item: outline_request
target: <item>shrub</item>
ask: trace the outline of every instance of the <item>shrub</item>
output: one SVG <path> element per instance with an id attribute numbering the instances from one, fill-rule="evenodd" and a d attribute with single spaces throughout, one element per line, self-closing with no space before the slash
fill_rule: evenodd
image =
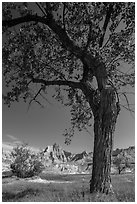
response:
<path id="1" fill-rule="evenodd" d="M 123 151 L 122 153 L 118 154 L 117 157 L 116 156 L 113 162 L 113 165 L 114 163 L 116 167 L 117 167 L 119 174 L 124 170 L 125 170 L 125 169 L 130 167 L 130 163 L 128 157 L 124 155 Z"/>
<path id="2" fill-rule="evenodd" d="M 44 168 L 43 164 L 42 163 L 39 158 L 38 154 L 34 154 L 29 148 L 28 145 L 25 144 L 15 147 L 11 153 L 12 159 L 13 157 L 13 162 L 12 162 L 10 167 L 11 167 L 13 173 L 18 177 L 22 178 L 26 178 L 38 175 L 40 173 L 41 173 Z"/>

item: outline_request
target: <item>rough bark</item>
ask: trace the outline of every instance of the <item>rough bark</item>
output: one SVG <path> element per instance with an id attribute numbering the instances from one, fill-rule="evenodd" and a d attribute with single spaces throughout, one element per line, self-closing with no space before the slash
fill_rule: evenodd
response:
<path id="1" fill-rule="evenodd" d="M 118 115 L 116 97 L 115 90 L 112 88 L 106 88 L 101 91 L 100 97 L 100 101 L 96 110 L 94 113 L 94 145 L 93 162 L 92 177 L 90 181 L 90 192 L 101 192 L 106 193 L 113 192 L 111 182 L 111 178 L 110 174 L 111 170 L 111 158 L 113 146 L 113 135 L 115 127 L 117 116 Z"/>

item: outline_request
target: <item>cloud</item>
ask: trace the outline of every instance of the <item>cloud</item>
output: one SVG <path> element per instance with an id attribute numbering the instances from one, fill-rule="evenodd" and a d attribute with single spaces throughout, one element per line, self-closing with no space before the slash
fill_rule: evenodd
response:
<path id="1" fill-rule="evenodd" d="M 41 150 L 38 148 L 34 147 L 30 146 L 30 148 L 33 152 L 37 153 Z"/>
<path id="2" fill-rule="evenodd" d="M 19 145 L 23 144 L 23 142 L 19 140 L 17 140 L 12 142 L 14 143 L 12 144 Z"/>
<path id="3" fill-rule="evenodd" d="M 13 148 L 13 146 L 12 145 L 7 143 L 8 142 L 3 142 L 2 145 L 3 150 L 6 152 L 8 151 L 9 153 Z"/>
<path id="4" fill-rule="evenodd" d="M 24 144 L 20 141 L 17 141 L 17 143 L 15 142 L 11 143 L 7 142 L 3 142 L 2 145 L 2 149 L 3 147 L 4 152 L 11 152 L 12 151 L 15 146 L 16 148 L 16 145 Z M 28 146 L 30 149 L 31 150 L 35 153 L 37 153 L 41 150 L 40 149 L 32 146 Z"/>
<path id="5" fill-rule="evenodd" d="M 16 137 L 12 135 L 8 134 L 6 134 L 6 138 L 7 137 L 11 140 L 7 142 L 3 142 L 2 146 L 3 146 L 4 149 L 9 150 L 13 149 L 14 146 L 15 148 L 15 146 L 24 144 L 26 143 L 20 140 Z M 34 152 L 36 152 L 36 153 L 40 151 L 39 148 L 31 146 L 27 143 L 25 144 L 28 144 L 29 148 Z"/>
<path id="6" fill-rule="evenodd" d="M 12 140 L 16 140 L 18 139 L 14 136 L 9 134 L 5 135 Z"/>

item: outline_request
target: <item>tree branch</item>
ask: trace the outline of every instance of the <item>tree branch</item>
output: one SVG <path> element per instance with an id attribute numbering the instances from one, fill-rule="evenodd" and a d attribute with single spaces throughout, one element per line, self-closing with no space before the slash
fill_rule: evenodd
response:
<path id="1" fill-rule="evenodd" d="M 130 113 L 133 118 L 133 113 L 135 112 L 132 108 L 131 110 L 130 104 L 128 98 L 124 92 L 120 95 L 123 95 L 124 96 L 126 100 L 127 106 L 126 106 L 122 104 L 119 105 L 121 106 L 130 112 Z"/>
<path id="2" fill-rule="evenodd" d="M 47 80 L 37 78 L 29 77 L 31 78 L 33 83 L 40 83 L 44 85 L 45 86 L 55 85 L 64 86 L 68 86 L 72 88 L 76 88 L 81 89 L 81 83 L 79 82 L 70 81 L 64 80 L 66 81 L 60 80 L 46 81 Z"/>
<path id="3" fill-rule="evenodd" d="M 102 31 L 103 31 L 100 39 L 99 46 L 100 47 L 102 47 L 104 39 L 104 38 L 108 24 L 110 20 L 111 15 L 113 11 L 113 3 L 110 3 L 109 7 L 107 11 L 106 17 L 104 23 Z"/>
<path id="4" fill-rule="evenodd" d="M 129 108 L 124 105 L 120 104 L 120 106 L 121 106 L 127 110 L 130 111 L 131 114 L 136 112 L 130 108 Z M 133 116 L 133 115 L 132 114 L 132 116 Z"/>
<path id="5" fill-rule="evenodd" d="M 121 60 L 121 56 L 120 58 L 118 54 L 117 56 L 110 61 L 107 65 L 108 68 L 110 64 L 111 65 L 118 61 L 119 60 Z"/>
<path id="6" fill-rule="evenodd" d="M 36 4 L 44 15 L 45 17 L 46 15 L 45 11 L 41 8 L 41 6 L 37 1 Z"/>
<path id="7" fill-rule="evenodd" d="M 47 18 L 36 15 L 29 15 L 22 17 L 17 18 L 9 20 L 4 20 L 2 21 L 2 25 L 3 27 L 7 27 L 9 28 L 17 25 L 23 23 L 25 23 L 33 21 L 45 24 L 46 25 L 57 35 L 64 48 L 72 53 L 77 57 L 80 59 L 82 59 L 83 53 L 79 46 L 75 45 L 74 43 L 69 37 L 65 31 L 61 26 L 57 24 L 52 15 L 48 15 L 47 13 Z"/>
<path id="8" fill-rule="evenodd" d="M 90 74 L 96 77 L 97 78 L 98 86 L 100 90 L 105 86 L 105 82 L 106 78 L 105 79 L 106 73 L 105 67 L 101 65 L 97 68 L 96 70 L 95 62 L 95 58 L 90 54 L 88 54 L 84 55 L 84 51 L 71 40 L 64 29 L 60 26 L 62 25 L 58 25 L 54 19 L 53 16 L 47 13 L 47 17 L 43 17 L 35 15 L 29 15 L 22 17 L 17 18 L 9 20 L 4 20 L 3 22 L 3 26 L 10 27 L 23 23 L 33 21 L 42 23 L 46 25 L 58 36 L 59 40 L 61 43 L 62 47 L 69 51 L 82 61 L 85 66 L 83 68 L 83 71 L 86 72 L 89 71 L 89 66 L 90 68 Z M 64 82 L 60 84 L 59 84 L 59 80 L 57 84 L 57 85 L 66 85 L 71 86 L 70 83 Z M 55 83 L 50 83 L 48 81 L 48 85 L 56 85 L 57 80 Z M 73 84 L 74 87 L 79 88 L 76 84 Z M 44 79 L 43 81 L 39 80 L 42 81 L 38 83 L 45 83 Z M 84 70 L 85 68 L 87 70 L 85 71 Z M 98 69 L 100 69 L 100 70 L 99 72 Z M 100 68 L 100 67 L 101 66 L 101 70 Z"/>
<path id="9" fill-rule="evenodd" d="M 44 88 L 40 88 L 39 90 L 34 97 L 30 100 L 27 111 L 28 113 L 31 103 L 34 101 L 38 103 L 39 103 L 39 106 L 40 104 L 42 108 L 43 107 L 40 102 L 36 100 L 37 97 L 43 89 Z"/>
<path id="10" fill-rule="evenodd" d="M 3 27 L 7 27 L 9 28 L 15 26 L 19 24 L 33 21 L 37 22 L 41 22 L 42 23 L 47 24 L 48 20 L 49 19 L 40 16 L 34 15 L 28 15 L 30 14 L 27 15 L 22 17 L 16 18 L 9 20 L 4 20 L 2 21 L 2 25 Z"/>
<path id="11" fill-rule="evenodd" d="M 106 46 L 110 40 L 110 35 L 106 42 L 101 48 L 100 50 L 103 50 Z"/>
<path id="12" fill-rule="evenodd" d="M 89 31 L 88 36 L 87 43 L 84 50 L 87 51 L 89 45 L 91 41 L 91 37 L 92 27 L 92 22 L 89 26 Z"/>

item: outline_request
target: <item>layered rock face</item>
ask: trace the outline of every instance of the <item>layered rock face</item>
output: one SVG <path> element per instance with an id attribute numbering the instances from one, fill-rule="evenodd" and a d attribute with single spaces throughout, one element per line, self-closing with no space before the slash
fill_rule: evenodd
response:
<path id="1" fill-rule="evenodd" d="M 85 151 L 79 154 L 73 154 L 64 150 L 58 145 L 56 143 L 52 146 L 49 146 L 47 147 L 42 151 L 40 153 L 41 158 L 43 163 L 45 167 L 45 171 L 51 171 L 57 173 L 81 173 L 85 170 L 83 169 L 87 169 L 86 172 L 88 169 L 88 163 L 87 165 L 83 164 L 86 163 L 84 162 L 89 163 L 85 161 L 88 156 L 88 155 Z M 90 163 L 92 162 L 92 158 L 90 158 Z"/>
<path id="2" fill-rule="evenodd" d="M 10 171 L 10 164 L 12 163 L 12 159 L 10 154 L 13 148 L 14 147 L 10 145 L 6 145 L 4 144 L 2 148 L 2 172 L 9 171 Z"/>
<path id="3" fill-rule="evenodd" d="M 126 157 L 129 158 L 129 159 L 131 163 L 135 163 L 135 148 L 136 147 L 132 146 L 126 149 L 118 149 L 118 147 L 115 151 L 114 150 L 112 155 L 113 157 L 113 158 L 119 155 L 120 154 L 121 154 Z"/>
<path id="4" fill-rule="evenodd" d="M 47 146 L 46 148 L 41 151 L 39 151 L 39 155 L 40 159 L 44 165 L 45 166 L 45 170 L 46 172 L 59 173 L 71 174 L 80 173 L 91 173 L 92 171 L 92 162 L 93 154 L 92 152 L 88 153 L 85 151 L 84 151 L 81 153 L 77 154 L 73 154 L 64 150 L 58 145 L 56 143 L 51 146 Z M 130 159 L 131 163 L 135 164 L 135 147 L 130 147 L 126 149 L 117 149 L 114 151 L 113 152 L 112 160 L 117 156 L 123 152 L 124 155 Z M 3 163 L 3 171 L 7 171 L 10 170 L 10 165 L 12 161 L 12 159 L 10 155 L 11 149 L 11 147 L 8 151 L 3 149 L 2 161 Z M 115 170 L 114 166 L 112 164 L 112 172 L 116 171 Z"/>
<path id="5" fill-rule="evenodd" d="M 49 146 L 44 149 L 46 150 L 43 150 L 43 156 L 47 159 L 51 160 L 52 162 L 52 163 L 67 162 L 67 158 L 65 154 L 64 153 L 64 152 L 60 146 L 55 143 L 53 146 Z"/>
<path id="6" fill-rule="evenodd" d="M 10 169 L 10 165 L 12 162 L 11 157 L 9 153 L 3 153 L 2 156 L 2 172 L 7 171 L 11 170 Z"/>

